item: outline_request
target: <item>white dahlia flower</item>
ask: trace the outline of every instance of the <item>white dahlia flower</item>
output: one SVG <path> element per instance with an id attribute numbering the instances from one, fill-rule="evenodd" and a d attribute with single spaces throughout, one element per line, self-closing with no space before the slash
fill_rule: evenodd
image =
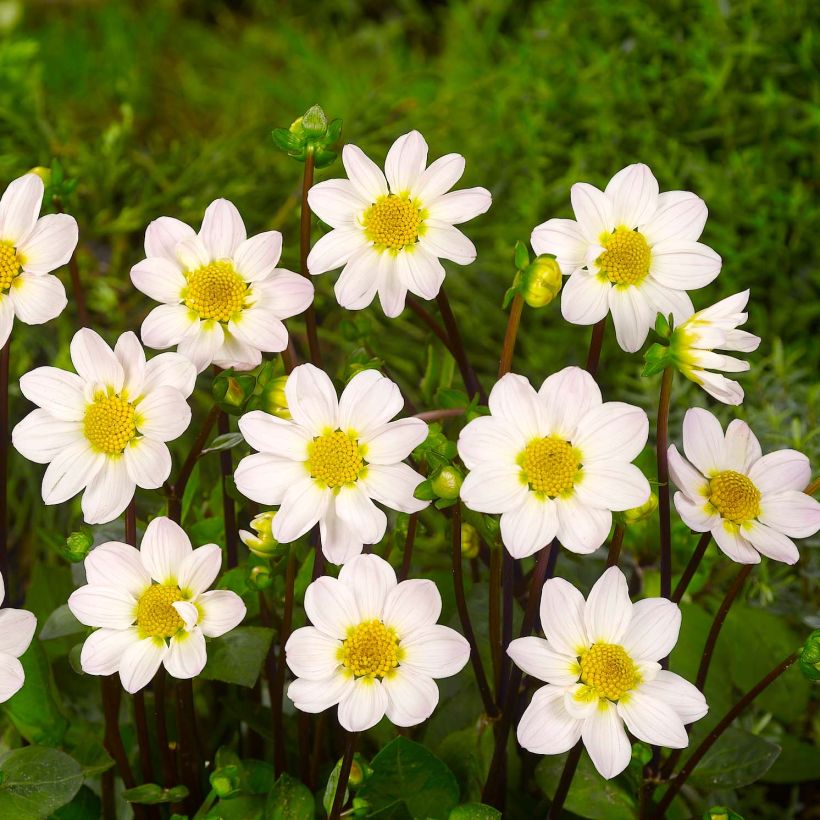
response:
<path id="1" fill-rule="evenodd" d="M 10 608 L 1 608 L 0 613 L 0 703 L 5 702 L 23 687 L 25 678 L 24 670 L 18 658 L 29 648 L 36 628 L 36 618 L 31 612 Z M 5 598 L 5 587 L 2 575 L 0 575 L 0 606 Z"/>

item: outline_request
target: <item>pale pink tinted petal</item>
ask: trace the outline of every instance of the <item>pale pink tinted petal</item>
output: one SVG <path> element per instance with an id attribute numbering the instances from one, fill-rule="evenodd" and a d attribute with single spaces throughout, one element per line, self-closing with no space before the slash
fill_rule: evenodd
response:
<path id="1" fill-rule="evenodd" d="M 0 655 L 10 655 L 15 658 L 21 656 L 28 648 L 31 643 L 37 624 L 37 620 L 33 613 L 24 610 L 8 608 L 3 608 L 0 612 Z"/>
<path id="2" fill-rule="evenodd" d="M 674 496 L 674 504 L 681 518 L 688 527 L 697 532 L 704 532 L 709 531 L 719 523 L 720 519 L 719 515 L 715 513 L 711 505 L 707 505 L 706 498 L 699 495 L 694 496 L 691 500 L 682 493 L 678 492 Z"/>
<path id="3" fill-rule="evenodd" d="M 588 242 L 598 244 L 602 233 L 612 231 L 615 227 L 614 214 L 612 202 L 602 191 L 587 183 L 577 183 L 571 187 L 571 203 L 581 231 Z"/>
<path id="4" fill-rule="evenodd" d="M 150 348 L 163 349 L 179 343 L 197 320 L 185 305 L 159 305 L 150 312 L 143 322 L 140 332 L 143 343 Z"/>
<path id="5" fill-rule="evenodd" d="M 160 217 L 150 223 L 146 231 L 145 240 L 145 252 L 147 257 L 163 257 L 176 263 L 176 247 L 178 243 L 186 239 L 194 238 L 196 234 L 193 228 L 177 219 L 170 217 Z"/>
<path id="6" fill-rule="evenodd" d="M 361 226 L 354 225 L 334 229 L 320 238 L 314 245 L 308 257 L 307 263 L 309 272 L 314 275 L 320 274 L 344 265 L 366 242 Z"/>
<path id="7" fill-rule="evenodd" d="M 750 525 L 744 525 L 742 532 L 745 537 L 757 551 L 773 560 L 780 561 L 790 565 L 796 563 L 799 559 L 799 552 L 791 539 L 777 529 L 754 520 Z"/>
<path id="8" fill-rule="evenodd" d="M 581 480 L 574 485 L 579 501 L 587 505 L 601 507 L 615 511 L 621 511 L 640 506 L 648 500 L 650 495 L 649 483 L 641 471 L 634 465 L 618 461 L 596 460 L 584 468 Z"/>
<path id="9" fill-rule="evenodd" d="M 277 505 L 282 503 L 286 493 L 293 484 L 307 478 L 307 472 L 303 464 L 266 453 L 258 453 L 243 458 L 237 466 L 234 477 L 238 491 L 248 498 L 262 504 Z"/>
<path id="10" fill-rule="evenodd" d="M 688 460 L 703 474 L 708 476 L 722 469 L 726 458 L 724 436 L 719 422 L 715 416 L 706 410 L 699 408 L 691 408 L 686 413 L 683 424 L 683 447 Z"/>
<path id="11" fill-rule="evenodd" d="M 67 305 L 67 300 L 64 286 L 56 276 L 45 274 L 22 273 L 14 279 L 6 300 L 13 304 L 14 313 L 23 322 L 30 325 L 38 325 L 43 324 L 57 317 Z"/>
<path id="12" fill-rule="evenodd" d="M 133 283 L 136 288 L 158 302 L 172 304 L 181 302 L 181 294 L 186 285 L 186 281 L 179 268 L 178 264 L 162 257 L 152 257 L 144 260 L 132 267 L 130 275 Z"/>
<path id="13" fill-rule="evenodd" d="M 395 572 L 388 562 L 376 555 L 369 554 L 354 557 L 343 566 L 338 576 L 340 581 L 352 590 L 360 616 L 363 620 L 382 619 L 383 609 L 387 595 L 396 587 L 397 581 Z"/>
<path id="14" fill-rule="evenodd" d="M 799 538 L 806 538 L 815 534 L 820 528 L 820 503 L 809 495 L 796 490 L 785 490 L 787 491 L 767 494 L 763 496 L 759 517 L 762 522 L 772 528 L 788 536 Z"/>
<path id="15" fill-rule="evenodd" d="M 367 157 L 361 149 L 354 145 L 349 144 L 344 146 L 342 153 L 342 162 L 352 184 L 359 196 L 371 203 L 375 202 L 378 198 L 388 194 L 388 185 L 383 173 L 375 163 Z"/>
<path id="16" fill-rule="evenodd" d="M 127 629 L 135 622 L 137 602 L 134 597 L 121 587 L 92 585 L 86 585 L 74 591 L 68 599 L 68 605 L 73 615 L 82 623 L 88 626 L 115 629 Z M 117 579 L 110 579 L 109 583 L 114 583 Z"/>
<path id="17" fill-rule="evenodd" d="M 82 647 L 80 659 L 81 667 L 86 674 L 99 675 L 111 675 L 118 671 L 123 654 L 129 647 L 140 640 L 137 627 L 124 629 L 118 629 L 102 628 L 95 631 L 86 639 Z"/>
<path id="18" fill-rule="evenodd" d="M 246 441 L 255 449 L 281 458 L 302 461 L 306 460 L 308 455 L 308 447 L 313 437 L 303 428 L 289 420 L 282 419 L 262 411 L 256 410 L 242 416 L 239 421 L 239 428 Z"/>
<path id="19" fill-rule="evenodd" d="M 105 386 L 112 386 L 118 393 L 122 388 L 124 381 L 124 369 L 112 350 L 99 334 L 87 328 L 83 328 L 74 335 L 70 345 L 70 350 L 72 361 L 77 372 L 85 381 Z"/>
<path id="20" fill-rule="evenodd" d="M 199 626 L 206 637 L 218 637 L 233 629 L 245 618 L 246 608 L 241 598 L 234 592 L 227 590 L 212 590 L 199 595 L 197 599 L 197 605 L 203 613 Z"/>
<path id="21" fill-rule="evenodd" d="M 466 476 L 461 489 L 461 497 L 467 507 L 478 512 L 503 513 L 513 510 L 523 504 L 528 493 L 527 485 L 520 480 L 520 469 L 516 464 L 506 465 L 480 465 Z"/>
<path id="22" fill-rule="evenodd" d="M 338 674 L 324 680 L 316 681 L 299 678 L 293 681 L 288 687 L 287 694 L 297 709 L 310 713 L 318 713 L 336 704 L 341 700 L 347 697 L 354 685 L 354 680 L 353 676 Z"/>
<path id="23" fill-rule="evenodd" d="M 535 637 L 526 637 L 513 640 L 507 648 L 507 653 L 521 670 L 527 674 L 540 680 L 558 686 L 570 686 L 578 680 L 579 672 L 577 658 L 554 651 L 545 640 Z"/>
<path id="24" fill-rule="evenodd" d="M 712 535 L 719 548 L 731 559 L 742 564 L 755 564 L 760 562 L 760 554 L 738 531 L 736 526 L 719 520 L 712 528 Z"/>
<path id="25" fill-rule="evenodd" d="M 416 629 L 401 642 L 405 657 L 402 662 L 415 670 L 433 678 L 449 677 L 458 673 L 468 661 L 470 650 L 468 642 L 456 631 L 440 624 L 433 625 Z"/>
<path id="26" fill-rule="evenodd" d="M 698 471 L 685 459 L 681 455 L 674 444 L 668 448 L 668 458 L 669 470 L 673 483 L 691 499 L 695 500 L 704 497 L 704 492 L 708 487 L 708 483 L 702 474 Z"/>
<path id="27" fill-rule="evenodd" d="M 351 588 L 338 579 L 328 576 L 322 576 L 309 585 L 305 593 L 304 606 L 308 619 L 319 631 L 333 638 L 345 639 L 348 629 L 355 626 L 362 620 Z"/>
<path id="28" fill-rule="evenodd" d="M 494 385 L 489 397 L 489 407 L 493 416 L 501 419 L 511 428 L 518 431 L 526 440 L 549 433 L 547 417 L 543 402 L 530 383 L 525 377 L 508 372 Z"/>
<path id="29" fill-rule="evenodd" d="M 238 246 L 233 256 L 233 262 L 236 269 L 246 282 L 254 282 L 266 277 L 273 271 L 280 258 L 282 246 L 282 234 L 278 231 L 267 231 L 245 240 Z"/>
<path id="30" fill-rule="evenodd" d="M 388 702 L 387 694 L 380 681 L 365 677 L 354 679 L 352 687 L 339 702 L 338 713 L 339 722 L 343 728 L 350 732 L 364 731 L 376 725 L 384 716 Z"/>
<path id="31" fill-rule="evenodd" d="M 329 678 L 340 665 L 337 655 L 342 645 L 341 641 L 324 634 L 314 627 L 302 627 L 294 631 L 288 639 L 285 648 L 287 665 L 295 676 L 312 680 L 323 680 Z"/>
<path id="32" fill-rule="evenodd" d="M 503 419 L 486 416 L 481 416 L 469 422 L 459 434 L 458 447 L 459 456 L 469 469 L 474 469 L 483 463 L 492 462 L 512 464 L 526 443 L 523 436 L 517 435 L 515 431 L 508 428 Z"/>
<path id="33" fill-rule="evenodd" d="M 427 203 L 436 199 L 449 190 L 456 184 L 463 174 L 465 166 L 465 160 L 463 155 L 452 153 L 443 156 L 432 162 L 417 180 L 411 191 L 412 197 L 423 203 Z"/>
<path id="34" fill-rule="evenodd" d="M 29 233 L 35 225 L 41 206 L 44 189 L 44 183 L 38 175 L 33 173 L 28 173 L 12 181 L 5 190 L 0 201 L 0 239 L 10 241 L 15 245 Z"/>
<path id="35" fill-rule="evenodd" d="M 69 261 L 78 242 L 78 227 L 74 218 L 66 214 L 51 214 L 38 219 L 33 230 L 21 240 L 18 246 L 22 261 L 22 267 L 27 272 L 35 274 L 45 274 L 57 269 Z"/>
<path id="36" fill-rule="evenodd" d="M 571 443 L 581 451 L 583 464 L 587 465 L 594 461 L 610 461 L 614 459 L 631 462 L 642 450 L 646 443 L 648 435 L 648 417 L 643 409 L 620 402 L 607 402 L 588 411 L 578 423 L 576 434 Z"/>
<path id="37" fill-rule="evenodd" d="M 239 246 L 246 238 L 246 231 L 242 219 L 233 203 L 225 199 L 217 199 L 207 207 L 199 235 L 213 260 L 231 258 Z"/>
<path id="38" fill-rule="evenodd" d="M 554 255 L 562 271 L 566 275 L 585 265 L 588 244 L 577 222 L 567 219 L 551 219 L 533 229 L 531 237 L 531 244 L 536 254 L 550 254 Z"/>
<path id="39" fill-rule="evenodd" d="M 765 494 L 791 490 L 803 491 L 811 480 L 811 470 L 808 458 L 797 450 L 785 449 L 766 454 L 758 459 L 752 466 L 748 473 L 750 479 L 761 492 Z"/>
<path id="40" fill-rule="evenodd" d="M 308 194 L 308 202 L 311 208 L 323 222 L 335 228 L 353 223 L 369 206 L 372 200 L 364 198 L 348 179 L 332 179 L 313 185 Z"/>

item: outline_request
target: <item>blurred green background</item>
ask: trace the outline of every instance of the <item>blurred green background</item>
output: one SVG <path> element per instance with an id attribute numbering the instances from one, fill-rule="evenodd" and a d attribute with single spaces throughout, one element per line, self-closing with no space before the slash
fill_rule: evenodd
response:
<path id="1" fill-rule="evenodd" d="M 677 0 L 654 2 L 476 0 L 448 3 L 343 1 L 283 2 L 5 2 L 0 2 L 0 175 L 3 186 L 32 167 L 58 160 L 79 185 L 68 209 L 80 224 L 79 260 L 94 326 L 110 340 L 125 329 L 136 329 L 152 304 L 129 284 L 128 269 L 141 258 L 144 226 L 163 213 L 197 225 L 208 202 L 221 195 L 235 201 L 251 233 L 277 227 L 285 236 L 284 265 L 297 266 L 300 166 L 272 148 L 270 130 L 288 124 L 315 102 L 344 122 L 343 140 L 358 144 L 380 163 L 394 138 L 414 127 L 427 137 L 431 158 L 456 150 L 468 158 L 464 185 L 485 185 L 493 194 L 493 209 L 465 227 L 479 249 L 478 261 L 468 268 L 450 266 L 446 283 L 471 354 L 487 387 L 492 383 L 506 319 L 499 305 L 513 275 L 513 244 L 550 216 L 570 216 L 569 186 L 580 179 L 603 186 L 618 169 L 637 160 L 650 164 L 663 189 L 690 189 L 705 198 L 711 214 L 702 240 L 723 255 L 723 271 L 712 287 L 692 294 L 697 308 L 742 289 L 752 288 L 748 329 L 764 338 L 743 381 L 748 399 L 740 409 L 717 408 L 724 420 L 736 415 L 750 420 L 767 450 L 791 445 L 818 459 L 817 385 L 818 265 L 818 4 L 808 2 Z M 725 662 L 748 677 L 750 668 L 767 671 L 810 626 L 817 627 L 818 552 L 806 543 L 797 569 L 764 562 L 747 591 L 747 633 L 738 628 Z M 714 791 L 754 817 L 811 816 L 812 791 L 804 783 L 817 773 L 818 704 L 798 680 L 793 696 L 757 709 L 745 727 L 787 747 L 768 779 L 741 793 Z M 515 368 L 535 380 L 585 357 L 590 330 L 563 323 L 557 301 L 541 311 L 525 311 Z M 42 469 L 12 455 L 13 527 L 28 556 L 40 555 L 79 523 L 78 507 L 44 508 L 38 494 Z M 392 324 L 375 307 L 365 311 L 371 344 L 418 407 L 426 407 L 418 388 L 429 336 L 408 311 Z M 67 344 L 77 325 L 72 303 L 61 318 L 45 327 L 15 326 L 11 368 L 16 376 L 37 364 L 68 365 Z M 640 403 L 652 413 L 659 381 L 640 379 L 640 357 L 621 354 L 610 331 L 605 342 L 601 378 L 607 397 Z M 337 273 L 314 279 L 324 347 L 338 376 L 350 348 L 331 289 Z M 654 528 L 629 533 L 627 548 L 650 593 L 656 581 Z M 709 570 L 695 596 L 701 612 L 713 610 L 733 569 L 710 552 Z M 671 434 L 678 442 L 681 414 L 691 404 L 707 405 L 706 396 L 692 385 L 677 384 Z M 685 561 L 693 538 L 677 524 L 677 566 Z M 706 625 L 699 622 L 689 653 L 694 664 Z M 27 403 L 12 393 L 12 418 L 22 418 Z M 592 573 L 568 563 L 568 571 L 591 581 Z M 292 322 L 298 347 L 305 349 L 302 326 Z M 317 178 L 341 175 L 338 162 Z M 779 615 L 770 625 L 762 604 Z"/>

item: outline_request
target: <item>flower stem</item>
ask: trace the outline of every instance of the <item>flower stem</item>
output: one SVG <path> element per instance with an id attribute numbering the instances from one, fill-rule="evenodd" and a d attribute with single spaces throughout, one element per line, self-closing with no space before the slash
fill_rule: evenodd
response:
<path id="1" fill-rule="evenodd" d="M 808 485 L 803 491 L 805 494 L 813 496 L 820 490 L 820 478 L 817 478 Z"/>
<path id="2" fill-rule="evenodd" d="M 463 563 L 461 547 L 461 506 L 460 502 L 452 506 L 451 523 L 451 543 L 452 569 L 457 610 L 459 615 L 463 633 L 470 646 L 470 657 L 485 712 L 491 718 L 497 717 L 498 713 L 485 672 L 475 635 L 472 625 L 466 600 L 463 573 Z"/>
<path id="3" fill-rule="evenodd" d="M 670 500 L 668 460 L 668 418 L 674 369 L 668 366 L 663 372 L 658 408 L 656 449 L 657 455 L 658 490 L 660 529 L 660 588 L 661 596 L 668 599 L 671 595 L 672 556 L 671 539 Z"/>
<path id="4" fill-rule="evenodd" d="M 455 317 L 443 286 L 436 299 L 451 345 L 451 349 L 462 376 L 467 393 L 470 399 L 477 395 L 482 404 L 487 404 L 487 397 L 482 388 L 474 371 L 469 362 L 458 327 Z"/>
<path id="5" fill-rule="evenodd" d="M 502 575 L 502 629 L 500 649 L 501 666 L 500 675 L 500 687 L 497 691 L 497 697 L 499 705 L 505 702 L 509 680 L 511 660 L 506 651 L 512 640 L 513 620 L 514 586 L 515 579 L 516 561 L 505 548 L 503 552 Z"/>
<path id="6" fill-rule="evenodd" d="M 345 747 L 333 802 L 329 815 L 329 820 L 337 820 L 340 818 L 342 809 L 344 805 L 346 792 L 353 761 L 358 738 L 358 732 L 348 732 L 346 736 Z"/>
<path id="7" fill-rule="evenodd" d="M 137 734 L 141 775 L 144 783 L 153 782 L 153 774 L 151 760 L 151 752 L 144 695 L 144 691 L 137 691 L 133 696 L 135 725 Z"/>
<path id="8" fill-rule="evenodd" d="M 711 532 L 707 532 L 703 533 L 683 573 L 676 586 L 671 598 L 672 602 L 679 603 L 686 591 L 711 541 Z"/>
<path id="9" fill-rule="evenodd" d="M 407 306 L 437 337 L 455 360 L 456 355 L 450 339 L 446 332 L 436 320 L 412 295 L 408 294 L 406 301 Z"/>
<path id="10" fill-rule="evenodd" d="M 766 675 L 739 700 L 725 715 L 695 750 L 675 778 L 670 784 L 662 799 L 656 808 L 653 818 L 663 818 L 667 810 L 696 766 L 721 735 L 746 708 L 772 683 L 793 665 L 798 660 L 799 652 L 794 652 L 787 657 Z"/>
<path id="11" fill-rule="evenodd" d="M 198 758 L 198 747 L 196 729 L 196 721 L 194 709 L 192 681 L 188 679 L 181 679 L 176 682 L 177 704 L 177 712 L 179 727 L 179 756 L 181 773 L 185 784 L 189 790 L 189 797 L 186 802 L 190 801 L 191 805 L 196 806 L 200 804 L 202 800 L 201 785 L 197 766 Z"/>
<path id="12" fill-rule="evenodd" d="M 159 749 L 163 775 L 163 785 L 169 788 L 177 783 L 176 763 L 169 742 L 167 723 L 166 696 L 167 674 L 161 665 L 153 681 L 154 695 L 154 713 L 157 742 Z"/>
<path id="13" fill-rule="evenodd" d="M 288 554 L 285 578 L 285 596 L 279 640 L 279 652 L 276 665 L 271 707 L 274 742 L 274 763 L 277 777 L 281 775 L 286 769 L 283 723 L 283 704 L 285 671 L 286 667 L 285 658 L 285 646 L 291 633 L 296 569 L 296 558 L 292 547 Z"/>
<path id="14" fill-rule="evenodd" d="M 488 622 L 488 629 L 493 670 L 494 688 L 496 695 L 496 700 L 500 705 L 501 659 L 501 600 L 502 586 L 503 548 L 496 545 L 490 549 L 490 562 Z"/>
<path id="15" fill-rule="evenodd" d="M 418 521 L 418 513 L 412 513 L 409 518 L 401 568 L 398 579 L 400 582 L 406 580 L 408 576 L 411 562 Z"/>
<path id="16" fill-rule="evenodd" d="M 610 568 L 618 565 L 625 533 L 625 525 L 618 523 L 614 530 L 612 539 L 610 543 L 606 564 L 606 568 Z"/>
<path id="17" fill-rule="evenodd" d="M 300 273 L 306 278 L 310 278 L 307 263 L 311 240 L 311 220 L 312 214 L 308 202 L 308 193 L 313 184 L 314 174 L 314 155 L 312 151 L 308 151 L 305 157 L 302 190 L 300 224 Z M 311 363 L 320 368 L 322 363 L 315 308 L 312 302 L 305 312 L 306 329 Z"/>
<path id="18" fill-rule="evenodd" d="M 555 793 L 551 802 L 549 812 L 547 816 L 548 820 L 557 820 L 560 816 L 583 750 L 583 742 L 579 740 L 576 744 L 570 751 L 568 755 Z"/>
<path id="19" fill-rule="evenodd" d="M 426 422 L 432 422 L 447 418 L 458 417 L 464 415 L 466 408 L 449 408 L 445 409 L 432 410 L 416 413 L 414 417 L 422 420 Z"/>
<path id="20" fill-rule="evenodd" d="M 104 733 L 104 747 L 115 763 L 126 789 L 133 788 L 136 784 L 121 737 L 119 727 L 119 711 L 122 691 L 116 675 L 101 677 L 102 702 L 105 726 Z M 146 817 L 145 808 L 139 804 L 133 804 L 135 817 Z"/>
<path id="21" fill-rule="evenodd" d="M 585 369 L 595 378 L 598 370 L 606 323 L 606 316 L 593 326 Z"/>
<path id="22" fill-rule="evenodd" d="M 524 303 L 523 297 L 519 294 L 515 294 L 510 309 L 500 360 L 498 375 L 499 379 L 511 370 L 514 351 Z"/>
<path id="23" fill-rule="evenodd" d="M 227 554 L 227 565 L 229 569 L 237 566 L 238 560 L 238 533 L 236 519 L 235 504 L 228 492 L 228 483 L 231 479 L 233 472 L 233 462 L 231 450 L 227 449 L 219 452 L 220 465 L 224 531 Z M 230 433 L 230 421 L 226 413 L 220 412 L 217 423 L 219 435 L 224 435 Z"/>
<path id="24" fill-rule="evenodd" d="M 12 581 L 9 576 L 8 533 L 8 447 L 9 440 L 8 425 L 8 397 L 11 335 L 0 351 L 0 528 L 0 571 L 6 586 L 6 594 L 4 603 L 14 600 L 10 590 Z"/>

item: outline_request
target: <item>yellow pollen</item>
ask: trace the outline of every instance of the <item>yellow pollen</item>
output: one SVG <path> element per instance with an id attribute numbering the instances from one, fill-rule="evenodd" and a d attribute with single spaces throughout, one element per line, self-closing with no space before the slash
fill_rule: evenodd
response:
<path id="1" fill-rule="evenodd" d="M 315 438 L 308 447 L 307 467 L 312 477 L 332 488 L 355 482 L 364 466 L 364 462 L 359 451 L 358 442 L 339 429 Z"/>
<path id="2" fill-rule="evenodd" d="M 99 394 L 91 404 L 87 405 L 84 418 L 84 433 L 86 438 L 97 451 L 109 454 L 122 453 L 126 446 L 136 435 L 135 414 L 133 405 L 118 395 Z"/>
<path id="3" fill-rule="evenodd" d="M 5 292 L 10 288 L 13 281 L 21 271 L 20 259 L 14 246 L 10 241 L 0 241 L 0 292 Z"/>
<path id="4" fill-rule="evenodd" d="M 616 701 L 625 693 L 636 686 L 640 680 L 637 668 L 628 654 L 620 645 L 595 643 L 580 656 L 581 682 L 594 689 L 600 697 Z"/>
<path id="5" fill-rule="evenodd" d="M 247 284 L 238 274 L 230 261 L 223 260 L 211 263 L 195 270 L 187 275 L 187 287 L 185 291 L 185 305 L 200 315 L 200 319 L 212 319 L 222 322 L 228 322 L 242 310 L 248 288 Z"/>
<path id="6" fill-rule="evenodd" d="M 379 619 L 364 621 L 348 630 L 348 634 L 339 651 L 339 661 L 357 677 L 365 676 L 382 678 L 399 665 L 400 651 L 396 634 L 394 630 L 386 626 Z"/>
<path id="7" fill-rule="evenodd" d="M 649 271 L 651 252 L 646 240 L 642 234 L 620 225 L 614 232 L 602 236 L 600 242 L 606 251 L 595 260 L 600 272 L 614 284 L 623 285 L 634 285 L 644 279 Z"/>
<path id="8" fill-rule="evenodd" d="M 729 470 L 718 473 L 711 479 L 709 487 L 709 500 L 723 518 L 737 523 L 756 518 L 760 512 L 759 503 L 761 499 L 761 493 L 748 477 L 734 471 Z"/>
<path id="9" fill-rule="evenodd" d="M 552 497 L 563 495 L 573 488 L 580 465 L 578 453 L 569 442 L 558 438 L 546 437 L 532 440 L 520 455 L 519 460 L 522 470 L 522 479 L 528 483 L 531 490 Z"/>
<path id="10" fill-rule="evenodd" d="M 418 208 L 408 199 L 391 194 L 380 199 L 364 212 L 363 220 L 367 238 L 377 246 L 398 250 L 406 246 L 415 244 L 422 219 Z"/>
<path id="11" fill-rule="evenodd" d="M 184 621 L 174 607 L 173 603 L 184 600 L 179 587 L 154 584 L 143 593 L 138 602 L 137 609 L 137 626 L 141 637 L 153 637 L 170 638 L 184 627 Z"/>

